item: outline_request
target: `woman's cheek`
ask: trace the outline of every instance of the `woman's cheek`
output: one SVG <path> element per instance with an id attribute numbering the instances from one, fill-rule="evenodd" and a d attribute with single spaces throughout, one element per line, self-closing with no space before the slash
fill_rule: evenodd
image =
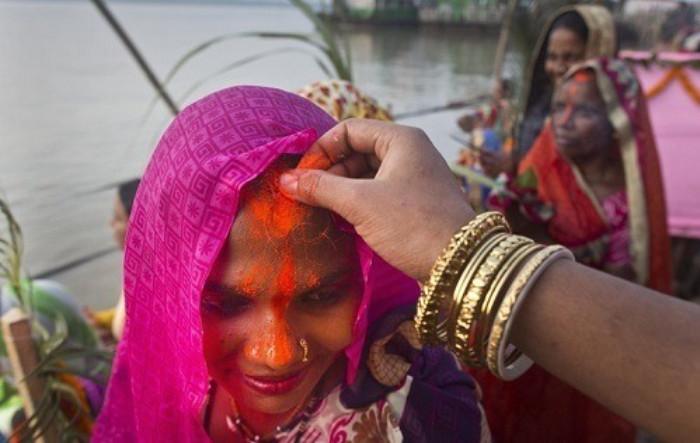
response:
<path id="1" fill-rule="evenodd" d="M 600 153 L 606 149 L 611 142 L 611 138 L 605 126 L 601 120 L 595 117 L 583 121 L 581 135 L 582 140 L 587 140 L 587 154 Z"/>
<path id="2" fill-rule="evenodd" d="M 347 297 L 344 301 L 330 309 L 322 315 L 311 315 L 307 314 L 304 322 L 308 325 L 305 329 L 308 335 L 313 341 L 322 345 L 326 350 L 334 352 L 339 352 L 351 344 L 353 337 L 353 331 L 359 303 L 359 297 Z"/>
<path id="3" fill-rule="evenodd" d="M 237 326 L 233 320 L 225 320 L 213 315 L 202 315 L 203 331 L 203 352 L 207 363 L 210 367 L 230 355 L 236 347 L 236 343 L 240 340 L 240 335 L 237 330 Z"/>

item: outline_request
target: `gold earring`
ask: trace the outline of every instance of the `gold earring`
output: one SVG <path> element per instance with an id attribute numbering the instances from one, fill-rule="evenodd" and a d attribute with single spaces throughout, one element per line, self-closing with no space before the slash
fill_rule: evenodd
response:
<path id="1" fill-rule="evenodd" d="M 309 348 L 307 340 L 304 338 L 300 338 L 299 340 L 299 344 L 303 351 L 303 353 L 302 362 L 305 363 L 309 361 Z"/>

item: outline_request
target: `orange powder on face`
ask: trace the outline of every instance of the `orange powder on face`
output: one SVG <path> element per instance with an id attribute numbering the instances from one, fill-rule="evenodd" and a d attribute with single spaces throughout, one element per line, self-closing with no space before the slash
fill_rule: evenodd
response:
<path id="1" fill-rule="evenodd" d="M 245 202 L 251 212 L 253 220 L 249 234 L 256 242 L 283 241 L 280 253 L 280 264 L 261 261 L 255 264 L 242 279 L 251 283 L 263 275 L 275 275 L 274 295 L 271 301 L 273 316 L 271 324 L 265 325 L 259 340 L 255 340 L 247 351 L 249 356 L 260 359 L 275 367 L 285 366 L 291 363 L 295 354 L 296 343 L 286 319 L 286 313 L 292 298 L 297 291 L 295 280 L 295 271 L 297 266 L 291 246 L 286 239 L 295 229 L 303 224 L 312 214 L 310 209 L 284 196 L 279 190 L 277 185 L 279 176 L 285 169 L 280 166 L 274 166 L 264 174 Z"/>
<path id="2" fill-rule="evenodd" d="M 295 292 L 296 287 L 294 279 L 295 275 L 295 271 L 294 262 L 291 255 L 284 252 L 282 259 L 282 264 L 277 277 L 277 294 L 272 301 L 276 324 L 273 333 L 273 344 L 271 348 L 275 351 L 272 361 L 279 366 L 290 363 L 294 354 L 293 349 L 294 344 L 291 342 L 290 331 L 285 316 L 288 307 Z"/>
<path id="3" fill-rule="evenodd" d="M 266 234 L 273 238 L 280 238 L 288 236 L 292 231 L 296 227 L 303 221 L 308 210 L 301 205 L 281 194 L 276 188 L 272 193 L 266 190 L 259 197 L 250 199 L 248 203 L 253 214 L 254 219 L 258 225 L 253 230 L 252 234 L 259 239 L 264 239 Z M 275 177 L 280 176 L 277 173 Z"/>
<path id="4" fill-rule="evenodd" d="M 582 71 L 577 71 L 572 77 L 576 83 L 587 83 L 593 81 L 594 77 L 591 71 L 587 70 L 580 70 Z"/>
<path id="5" fill-rule="evenodd" d="M 310 152 L 303 156 L 299 163 L 297 167 L 299 169 L 319 169 L 326 170 L 332 166 L 332 161 L 324 152 L 319 150 L 320 151 Z"/>
<path id="6" fill-rule="evenodd" d="M 561 124 L 567 123 L 573 116 L 575 108 L 574 104 L 576 95 L 578 94 L 582 86 L 590 82 L 594 82 L 594 76 L 591 70 L 580 70 L 573 74 L 570 81 L 563 85 L 566 98 L 566 107 L 563 115 L 561 118 Z"/>
<path id="7" fill-rule="evenodd" d="M 256 276 L 260 275 L 266 271 L 265 267 L 263 263 L 257 262 L 259 263 L 253 263 L 249 270 L 243 277 L 239 285 L 239 289 L 244 295 L 249 296 L 253 296 L 258 292 L 259 286 L 256 282 Z"/>

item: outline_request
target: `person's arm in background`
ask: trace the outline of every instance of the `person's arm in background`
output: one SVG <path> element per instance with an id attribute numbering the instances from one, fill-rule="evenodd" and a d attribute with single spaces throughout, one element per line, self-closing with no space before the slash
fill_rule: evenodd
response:
<path id="1" fill-rule="evenodd" d="M 123 333 L 126 317 L 124 295 L 123 290 L 120 295 L 116 306 L 115 307 L 115 311 L 111 327 L 112 334 L 117 342 L 121 340 Z"/>
<path id="2" fill-rule="evenodd" d="M 560 261 L 548 269 L 539 280 L 517 318 L 513 341 L 540 365 L 624 417 L 670 442 L 688 442 L 700 439 L 700 306 L 669 297 L 577 264 Z M 352 223 L 371 247 L 390 263 L 420 281 L 427 277 L 434 261 L 454 233 L 475 215 L 464 201 L 447 165 L 423 132 L 413 128 L 366 120 L 349 120 L 341 123 L 320 138 L 307 155 L 325 156 L 333 166 L 328 171 L 296 170 L 282 176 L 281 185 L 286 194 L 303 202 L 333 210 Z M 355 179 L 373 171 L 377 171 L 373 179 Z"/>

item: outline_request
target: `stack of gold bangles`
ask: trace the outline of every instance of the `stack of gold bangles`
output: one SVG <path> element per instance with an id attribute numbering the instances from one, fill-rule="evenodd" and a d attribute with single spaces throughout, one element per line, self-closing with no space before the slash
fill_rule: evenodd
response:
<path id="1" fill-rule="evenodd" d="M 465 364 L 472 367 L 487 367 L 496 376 L 505 380 L 515 379 L 531 366 L 532 361 L 509 344 L 509 335 L 515 315 L 531 288 L 544 270 L 554 261 L 564 258 L 573 260 L 572 252 L 561 246 L 546 246 L 540 245 L 527 238 L 511 234 L 510 229 L 503 215 L 496 212 L 488 212 L 478 216 L 461 229 L 452 239 L 435 264 L 427 281 L 423 284 L 415 320 L 417 330 L 424 344 L 446 346 Z"/>

